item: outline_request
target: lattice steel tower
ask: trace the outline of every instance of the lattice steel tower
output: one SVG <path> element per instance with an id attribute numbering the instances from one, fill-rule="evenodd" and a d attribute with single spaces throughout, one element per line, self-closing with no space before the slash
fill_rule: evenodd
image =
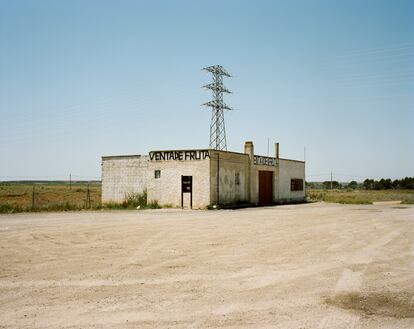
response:
<path id="1" fill-rule="evenodd" d="M 223 76 L 228 77 L 232 77 L 221 65 L 216 65 L 203 68 L 203 70 L 210 72 L 213 76 L 213 82 L 202 87 L 212 90 L 213 101 L 212 100 L 202 105 L 206 106 L 211 107 L 212 111 L 211 121 L 210 128 L 210 148 L 220 150 L 227 150 L 226 135 L 225 129 L 224 114 L 224 110 L 233 110 L 223 102 L 223 93 L 231 93 L 223 84 Z"/>

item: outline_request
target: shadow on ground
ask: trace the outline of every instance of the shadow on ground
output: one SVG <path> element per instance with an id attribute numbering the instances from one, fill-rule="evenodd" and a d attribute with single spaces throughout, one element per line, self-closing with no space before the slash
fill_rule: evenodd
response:
<path id="1" fill-rule="evenodd" d="M 392 317 L 397 318 L 414 318 L 414 299 L 412 295 L 407 293 L 360 293 L 354 292 L 352 293 L 338 294 L 332 297 L 325 298 L 325 302 L 329 305 L 332 305 L 344 309 L 357 311 L 369 315 L 375 315 Z"/>

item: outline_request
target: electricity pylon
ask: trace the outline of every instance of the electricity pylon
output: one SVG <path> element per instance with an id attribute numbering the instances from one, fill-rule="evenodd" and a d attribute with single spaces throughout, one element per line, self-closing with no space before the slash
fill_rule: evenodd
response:
<path id="1" fill-rule="evenodd" d="M 232 77 L 221 65 L 216 65 L 203 68 L 203 70 L 210 72 L 213 76 L 213 82 L 202 87 L 212 90 L 213 99 L 202 106 L 206 106 L 211 107 L 212 112 L 210 128 L 210 148 L 218 150 L 223 150 L 227 151 L 226 135 L 224 117 L 224 110 L 233 110 L 223 102 L 223 93 L 231 93 L 223 84 L 223 77 Z"/>

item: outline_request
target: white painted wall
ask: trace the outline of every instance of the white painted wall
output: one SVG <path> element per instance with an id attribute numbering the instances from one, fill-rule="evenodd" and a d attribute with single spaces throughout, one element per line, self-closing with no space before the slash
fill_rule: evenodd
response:
<path id="1" fill-rule="evenodd" d="M 150 177 L 148 181 L 148 201 L 156 200 L 161 205 L 170 205 L 177 207 L 181 207 L 181 176 L 193 176 L 193 208 L 206 208 L 210 203 L 209 166 L 209 158 L 202 160 L 181 161 L 177 160 L 157 161 L 150 161 L 148 168 Z M 189 193 L 184 193 L 184 206 L 189 207 Z M 161 170 L 161 177 L 157 179 L 154 176 L 154 170 Z"/>
<path id="2" fill-rule="evenodd" d="M 279 202 L 284 202 L 301 201 L 305 199 L 305 163 L 301 161 L 290 160 L 284 159 L 279 159 Z M 304 187 L 303 191 L 291 191 L 291 179 L 303 179 L 303 183 Z"/>
<path id="3" fill-rule="evenodd" d="M 217 169 L 219 166 L 219 204 L 231 204 L 239 202 L 248 203 L 249 199 L 250 174 L 249 169 L 249 156 L 245 154 L 212 150 L 210 152 L 210 196 L 211 204 L 217 204 Z M 236 184 L 236 173 L 239 173 L 239 184 Z"/>

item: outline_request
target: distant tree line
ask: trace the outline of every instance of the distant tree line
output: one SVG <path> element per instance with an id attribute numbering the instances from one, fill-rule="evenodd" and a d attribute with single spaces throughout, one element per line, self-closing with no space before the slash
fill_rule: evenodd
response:
<path id="1" fill-rule="evenodd" d="M 397 179 L 392 181 L 391 179 L 381 179 L 377 181 L 372 179 L 366 179 L 363 183 L 363 185 L 364 189 L 371 190 L 397 189 L 414 189 L 414 177 L 406 177 L 402 179 Z"/>
<path id="2" fill-rule="evenodd" d="M 361 183 L 356 182 L 358 181 L 352 181 L 348 183 L 341 183 L 337 181 L 311 182 L 306 182 L 306 186 L 309 188 L 314 189 L 331 189 L 358 189 L 375 190 L 398 189 L 414 189 L 414 177 L 404 177 L 406 178 L 393 180 L 381 178 L 380 180 L 366 179 Z"/>

